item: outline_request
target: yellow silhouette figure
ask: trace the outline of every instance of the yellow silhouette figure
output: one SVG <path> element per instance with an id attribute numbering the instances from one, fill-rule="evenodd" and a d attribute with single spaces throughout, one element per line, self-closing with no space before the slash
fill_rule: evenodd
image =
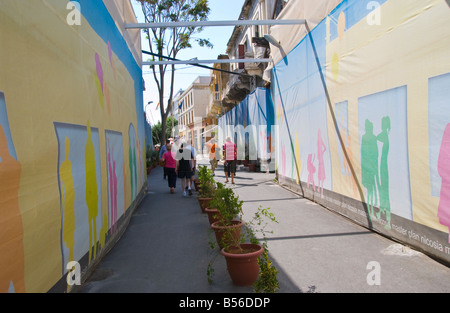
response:
<path id="1" fill-rule="evenodd" d="M 21 164 L 10 155 L 6 136 L 2 127 L 0 124 L 0 293 L 6 293 L 12 289 L 16 292 L 25 292 L 24 263 L 23 230 L 22 218 L 19 206 L 18 193 L 20 183 L 21 169 Z"/>
<path id="2" fill-rule="evenodd" d="M 345 129 L 344 128 L 344 119 L 345 118 L 341 117 L 341 121 L 339 123 L 339 131 L 341 135 L 342 140 L 346 140 L 346 142 L 344 141 L 345 150 L 347 153 L 348 159 L 348 161 L 343 152 L 342 158 L 343 157 L 345 175 L 348 179 L 346 180 L 350 180 L 350 182 L 352 189 L 353 198 L 356 198 L 358 193 L 355 178 L 354 178 L 350 168 L 350 164 L 353 164 L 353 155 L 351 145 L 351 139 L 349 131 L 347 136 Z"/>
<path id="3" fill-rule="evenodd" d="M 61 191 L 61 207 L 63 214 L 63 221 L 62 225 L 63 231 L 62 230 L 63 241 L 66 245 L 69 251 L 69 258 L 67 262 L 74 261 L 74 251 L 75 223 L 75 210 L 74 206 L 75 200 L 75 190 L 73 180 L 72 165 L 69 159 L 70 147 L 70 141 L 67 136 L 65 139 L 65 158 L 60 167 Z"/>
<path id="4" fill-rule="evenodd" d="M 96 220 L 98 212 L 98 202 L 97 179 L 96 175 L 95 152 L 95 148 L 91 136 L 91 130 L 90 123 L 89 120 L 87 126 L 88 138 L 85 145 L 85 160 L 86 182 L 86 203 L 88 208 L 89 228 L 89 263 L 93 254 L 94 259 L 96 255 L 97 240 L 96 235 L 97 234 L 96 227 Z"/>

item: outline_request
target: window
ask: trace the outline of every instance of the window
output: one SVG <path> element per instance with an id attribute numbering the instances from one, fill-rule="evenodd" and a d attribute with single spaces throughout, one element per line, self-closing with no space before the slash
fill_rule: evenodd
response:
<path id="1" fill-rule="evenodd" d="M 259 29 L 259 25 L 254 25 L 254 37 L 260 37 Z"/>

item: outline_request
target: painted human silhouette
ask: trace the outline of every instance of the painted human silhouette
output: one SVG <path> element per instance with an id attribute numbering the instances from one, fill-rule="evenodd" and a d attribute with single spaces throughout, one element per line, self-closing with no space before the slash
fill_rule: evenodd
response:
<path id="1" fill-rule="evenodd" d="M 441 144 L 440 149 L 438 160 L 438 173 L 442 180 L 441 184 L 440 197 L 438 209 L 438 216 L 440 224 L 448 227 L 450 232 L 450 123 L 448 123 L 445 128 Z M 450 233 L 449 235 L 449 244 L 450 242 Z"/>
<path id="2" fill-rule="evenodd" d="M 88 138 L 85 145 L 85 160 L 86 182 L 86 203 L 88 208 L 89 230 L 89 261 L 96 256 L 97 240 L 96 220 L 98 213 L 98 199 L 97 178 L 96 171 L 95 148 L 92 140 L 92 136 L 91 129 L 89 121 L 87 125 Z"/>
<path id="3" fill-rule="evenodd" d="M 115 172 L 115 159 L 110 155 L 113 155 L 113 149 L 110 145 L 108 139 L 108 148 L 107 157 L 108 161 L 109 183 L 110 194 L 109 197 L 110 205 L 111 227 L 111 232 L 114 233 L 116 229 L 117 215 L 117 176 Z"/>
<path id="4" fill-rule="evenodd" d="M 350 169 L 350 164 L 353 164 L 353 152 L 351 142 L 351 138 L 349 133 L 347 136 L 347 143 L 346 150 L 348 158 L 347 166 L 348 165 L 349 167 L 349 171 Z M 351 172 L 350 170 L 350 175 L 352 188 L 353 192 L 353 196 L 356 198 L 358 193 L 357 186 L 355 178 Z"/>
<path id="5" fill-rule="evenodd" d="M 60 178 L 60 185 L 61 195 L 60 204 L 62 212 L 62 240 L 69 251 L 69 257 L 68 262 L 75 261 L 74 257 L 75 233 L 75 191 L 73 179 L 72 165 L 69 159 L 70 149 L 70 141 L 67 136 L 65 139 L 65 158 L 61 165 L 59 170 Z"/>
<path id="6" fill-rule="evenodd" d="M 131 133 L 129 133 L 129 160 L 130 176 L 131 190 L 131 194 L 132 198 L 135 196 L 137 187 L 137 183 L 136 162 L 136 155 L 134 144 L 134 142 L 131 137 Z"/>
<path id="7" fill-rule="evenodd" d="M 307 187 L 309 188 L 311 183 L 313 187 L 314 192 L 316 189 L 314 179 L 314 175 L 316 171 L 316 169 L 314 165 L 315 155 L 311 154 L 308 154 L 307 165 L 308 174 Z"/>
<path id="8" fill-rule="evenodd" d="M 98 95 L 100 105 L 103 110 L 104 106 L 104 77 L 103 70 L 100 58 L 98 54 L 96 52 L 95 56 L 96 70 L 96 79 L 95 79 Z"/>
<path id="9" fill-rule="evenodd" d="M 361 146 L 361 181 L 363 185 L 366 189 L 366 201 L 368 205 L 370 218 L 374 217 L 373 206 L 377 206 L 377 194 L 376 194 L 378 182 L 378 152 L 377 137 L 373 133 L 373 124 L 367 118 L 365 121 L 365 133 L 362 137 Z"/>
<path id="10" fill-rule="evenodd" d="M 21 212 L 19 206 L 19 190 L 21 171 L 21 166 L 20 162 L 10 155 L 7 139 L 3 128 L 0 124 L 0 270 L 0 293 L 13 292 L 25 293 L 24 262 L 23 228 Z"/>
<path id="11" fill-rule="evenodd" d="M 318 131 L 317 148 L 318 168 L 318 191 L 320 190 L 321 195 L 323 196 L 323 184 L 326 177 L 325 173 L 324 160 L 324 152 L 326 151 L 326 147 L 322 139 L 321 132 L 320 128 Z"/>
<path id="12" fill-rule="evenodd" d="M 349 136 L 346 135 L 346 130 L 344 127 L 344 117 L 342 117 L 340 122 L 339 123 L 339 133 L 343 142 L 343 148 L 341 145 L 341 149 L 346 151 L 348 152 L 347 150 L 349 146 L 347 140 Z M 344 154 L 344 152 L 343 150 L 342 156 L 343 160 L 343 164 L 345 176 L 347 176 L 351 175 L 351 173 L 348 161 Z"/>
<path id="13" fill-rule="evenodd" d="M 380 177 L 379 196 L 380 204 L 379 206 L 380 210 L 377 214 L 377 218 L 380 218 L 381 211 L 386 215 L 386 221 L 387 223 L 385 227 L 387 229 L 391 228 L 390 224 L 391 218 L 390 200 L 389 193 L 389 174 L 388 165 L 389 143 L 389 135 L 391 127 L 391 124 L 389 116 L 382 117 L 382 129 L 381 133 L 377 135 L 377 140 L 382 143 L 382 147 L 380 165 Z"/>
<path id="14" fill-rule="evenodd" d="M 355 179 L 352 174 L 352 172 L 350 168 L 350 164 L 353 164 L 353 156 L 351 144 L 351 139 L 349 131 L 348 133 L 348 128 L 347 126 L 347 131 L 345 131 L 344 126 L 344 118 L 342 117 L 341 121 L 339 124 L 339 129 L 341 136 L 342 140 L 344 140 L 345 138 L 344 144 L 344 148 L 347 155 L 347 159 L 344 154 L 343 157 L 344 169 L 345 175 L 349 178 L 353 193 L 353 197 L 357 197 L 357 187 Z"/>
<path id="15" fill-rule="evenodd" d="M 295 157 L 296 165 L 295 163 L 296 169 L 296 184 L 299 185 L 300 183 L 301 164 L 300 151 L 299 141 L 298 139 L 298 135 L 296 132 L 295 143 Z"/>

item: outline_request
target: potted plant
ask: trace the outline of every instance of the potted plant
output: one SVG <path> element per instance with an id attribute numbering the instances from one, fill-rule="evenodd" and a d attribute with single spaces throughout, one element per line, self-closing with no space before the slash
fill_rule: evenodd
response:
<path id="1" fill-rule="evenodd" d="M 199 178 L 196 178 L 192 181 L 194 182 L 195 190 L 198 191 L 200 190 L 200 182 Z"/>
<path id="2" fill-rule="evenodd" d="M 218 182 L 216 190 L 214 195 L 210 202 L 210 207 L 211 207 L 217 210 L 217 216 L 218 220 L 212 223 L 211 227 L 215 232 L 217 242 L 221 248 L 225 246 L 229 240 L 239 239 L 241 229 L 244 224 L 241 219 L 243 202 L 236 196 L 231 188 L 226 188 L 224 184 Z"/>
<path id="3" fill-rule="evenodd" d="M 247 167 L 249 163 L 249 156 L 246 152 L 245 159 L 243 162 L 244 167 Z"/>
<path id="4" fill-rule="evenodd" d="M 200 166 L 199 168 L 198 177 L 200 184 L 198 192 L 198 200 L 203 213 L 205 213 L 205 208 L 209 207 L 209 203 L 216 191 L 215 181 L 211 171 L 205 166 Z"/>
<path id="5" fill-rule="evenodd" d="M 260 206 L 251 221 L 246 223 L 239 237 L 230 236 L 231 240 L 224 243 L 224 247 L 219 252 L 225 257 L 229 274 L 234 284 L 240 286 L 248 286 L 253 285 L 255 292 L 273 293 L 278 290 L 277 270 L 269 258 L 266 237 L 268 221 L 277 222 L 274 216 L 270 211 L 270 208 L 264 209 Z M 214 270 L 210 261 L 207 268 L 208 279 L 211 283 Z M 263 241 L 262 245 L 256 237 L 256 233 L 262 234 L 264 243 Z M 210 240 L 210 248 L 214 247 Z"/>

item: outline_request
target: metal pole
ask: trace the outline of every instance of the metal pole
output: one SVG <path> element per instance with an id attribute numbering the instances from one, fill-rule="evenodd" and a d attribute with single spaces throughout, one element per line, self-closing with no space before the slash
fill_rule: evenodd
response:
<path id="1" fill-rule="evenodd" d="M 241 20 L 219 21 L 194 21 L 172 22 L 150 23 L 129 23 L 125 24 L 125 29 L 138 29 L 161 28 L 191 27 L 206 27 L 229 26 L 239 26 L 262 25 L 292 25 L 305 24 L 305 19 L 287 19 L 285 20 Z"/>
<path id="2" fill-rule="evenodd" d="M 155 65 L 176 64 L 188 64 L 192 65 L 197 64 L 204 64 L 227 63 L 269 63 L 273 61 L 271 58 L 266 58 L 258 59 L 255 58 L 251 59 L 222 59 L 200 60 L 182 60 L 174 61 L 176 60 L 158 61 L 152 61 L 142 62 L 142 65 Z"/>

